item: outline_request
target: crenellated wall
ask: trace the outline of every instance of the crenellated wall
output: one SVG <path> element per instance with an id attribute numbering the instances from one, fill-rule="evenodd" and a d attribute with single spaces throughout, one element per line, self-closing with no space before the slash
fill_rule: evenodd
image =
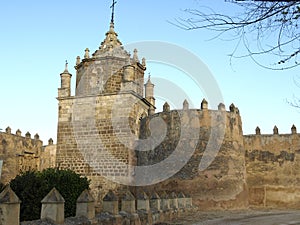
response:
<path id="1" fill-rule="evenodd" d="M 231 104 L 230 111 L 226 111 L 223 104 L 219 104 L 219 110 L 208 110 L 206 100 L 202 100 L 201 109 L 188 109 L 187 101 L 184 103 L 183 110 L 174 110 L 170 111 L 168 104 L 165 104 L 164 111 L 145 118 L 141 122 L 141 139 L 148 139 L 152 134 L 161 133 L 162 126 L 152 126 L 150 121 L 158 117 L 167 125 L 167 131 L 166 135 L 161 143 L 150 151 L 137 151 L 138 165 L 154 165 L 175 154 L 173 165 L 178 165 L 181 161 L 190 151 L 192 147 L 194 151 L 186 164 L 176 173 L 170 178 L 158 184 L 145 187 L 143 189 L 159 191 L 182 191 L 190 194 L 193 199 L 193 203 L 200 208 L 207 209 L 229 208 L 231 209 L 244 208 L 248 206 L 248 201 L 246 180 L 245 153 L 243 143 L 242 123 L 238 108 Z M 165 173 L 169 170 L 177 170 L 170 165 L 166 165 L 160 172 Z M 145 174 L 146 177 L 153 174 Z"/>
<path id="2" fill-rule="evenodd" d="M 50 156 L 49 149 L 51 147 L 43 147 L 43 142 L 39 139 L 39 135 L 37 133 L 33 139 L 28 131 L 24 136 L 20 135 L 23 133 L 18 129 L 15 134 L 12 134 L 10 127 L 7 127 L 5 132 L 0 132 L 0 158 L 3 162 L 1 177 L 1 183 L 7 183 L 17 175 L 21 172 L 32 170 L 40 170 L 44 168 L 53 167 L 55 164 L 55 160 L 48 161 Z M 55 152 L 55 147 L 52 140 L 52 152 Z"/>
<path id="3" fill-rule="evenodd" d="M 296 127 L 293 125 L 291 134 L 279 134 L 277 126 L 275 126 L 272 135 L 261 134 L 259 129 L 257 126 L 255 135 L 244 135 L 245 156 L 247 175 L 247 182 L 249 189 L 249 202 L 251 206 L 258 207 L 276 208 L 280 207 L 285 208 L 299 208 L 300 206 L 300 154 L 300 136 L 296 131 Z"/>

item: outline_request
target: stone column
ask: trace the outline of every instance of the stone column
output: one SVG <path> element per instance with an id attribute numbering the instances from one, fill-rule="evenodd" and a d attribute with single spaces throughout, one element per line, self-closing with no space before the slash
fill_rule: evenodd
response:
<path id="1" fill-rule="evenodd" d="M 185 202 L 186 200 L 186 208 L 191 208 L 193 206 L 192 203 L 192 198 L 190 197 L 191 196 L 187 194 L 186 197 Z"/>
<path id="2" fill-rule="evenodd" d="M 137 208 L 138 210 L 142 210 L 149 211 L 150 209 L 149 197 L 148 197 L 146 193 L 142 191 L 143 192 L 139 192 L 137 195 Z"/>
<path id="3" fill-rule="evenodd" d="M 111 190 L 109 190 L 109 191 L 105 196 L 103 199 L 103 212 L 107 212 L 113 215 L 115 215 L 119 214 L 118 202 L 118 198 L 115 193 Z"/>
<path id="4" fill-rule="evenodd" d="M 122 200 L 121 210 L 130 214 L 132 214 L 136 213 L 135 203 L 135 199 L 131 192 L 129 191 L 128 191 L 123 195 L 121 200 Z"/>
<path id="5" fill-rule="evenodd" d="M 0 193 L 0 225 L 18 225 L 20 224 L 19 219 L 20 221 L 20 204 L 21 202 L 18 197 L 13 191 L 9 185 Z"/>
<path id="6" fill-rule="evenodd" d="M 161 200 L 161 209 L 165 211 L 169 210 L 170 208 L 170 202 L 169 197 L 166 192 L 162 192 L 161 196 L 160 194 Z"/>
<path id="7" fill-rule="evenodd" d="M 89 191 L 88 190 L 84 190 L 77 200 L 76 215 L 76 217 L 81 217 L 81 216 L 85 217 L 90 220 L 93 220 L 95 217 L 95 201 L 93 197 Z"/>
<path id="8" fill-rule="evenodd" d="M 64 222 L 64 204 L 65 200 L 64 199 L 61 195 L 56 189 L 57 188 L 53 188 L 43 200 L 41 201 L 42 205 L 41 215 L 41 219 L 49 219 L 53 220 L 56 224 L 63 224 Z"/>
<path id="9" fill-rule="evenodd" d="M 150 208 L 155 211 L 160 211 L 161 209 L 161 200 L 159 195 L 155 192 L 150 196 Z"/>
<path id="10" fill-rule="evenodd" d="M 178 201 L 177 196 L 175 192 L 172 192 L 170 195 L 170 208 L 173 209 L 178 209 Z"/>
<path id="11" fill-rule="evenodd" d="M 182 192 L 178 194 L 178 207 L 181 208 L 185 208 L 186 206 L 186 197 L 185 196 Z"/>

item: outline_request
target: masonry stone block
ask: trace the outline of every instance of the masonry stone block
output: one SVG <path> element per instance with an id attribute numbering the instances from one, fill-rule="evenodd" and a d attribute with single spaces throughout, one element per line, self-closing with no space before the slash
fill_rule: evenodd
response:
<path id="1" fill-rule="evenodd" d="M 109 190 L 109 192 L 104 196 L 103 201 L 103 212 L 107 212 L 111 214 L 116 215 L 119 213 L 118 200 L 118 198 L 115 193 L 111 190 Z"/>
<path id="2" fill-rule="evenodd" d="M 178 195 L 178 207 L 181 208 L 185 208 L 186 206 L 186 197 L 185 196 L 181 191 Z"/>
<path id="3" fill-rule="evenodd" d="M 137 196 L 137 209 L 140 210 L 144 210 L 149 211 L 150 209 L 150 205 L 149 198 L 145 192 L 142 191 L 138 193 Z"/>
<path id="4" fill-rule="evenodd" d="M 56 189 L 57 188 L 53 188 L 43 200 L 41 201 L 42 205 L 41 215 L 41 219 L 49 219 L 53 221 L 57 224 L 63 224 L 64 222 L 64 205 L 65 201 L 63 197 L 61 195 Z"/>
<path id="5" fill-rule="evenodd" d="M 178 201 L 177 196 L 175 192 L 172 192 L 169 197 L 170 201 L 170 208 L 173 209 L 178 209 Z"/>
<path id="6" fill-rule="evenodd" d="M 18 197 L 13 191 L 9 185 L 0 193 L 0 225 L 18 225 L 20 224 L 19 219 L 20 221 L 20 204 L 21 202 Z"/>
<path id="7" fill-rule="evenodd" d="M 168 195 L 165 191 L 160 194 L 161 202 L 161 209 L 165 211 L 170 209 L 170 200 Z"/>
<path id="8" fill-rule="evenodd" d="M 150 208 L 155 211 L 160 211 L 161 209 L 161 200 L 159 195 L 155 192 L 153 192 L 150 197 Z"/>
<path id="9" fill-rule="evenodd" d="M 90 220 L 94 219 L 95 217 L 95 200 L 91 194 L 89 190 L 84 190 L 77 200 L 76 215 L 76 217 L 80 217 L 82 216 L 87 218 Z"/>
<path id="10" fill-rule="evenodd" d="M 135 201 L 135 197 L 133 195 L 130 191 L 126 191 L 122 197 L 121 200 L 122 201 L 121 206 L 121 210 L 130 214 L 136 213 Z"/>

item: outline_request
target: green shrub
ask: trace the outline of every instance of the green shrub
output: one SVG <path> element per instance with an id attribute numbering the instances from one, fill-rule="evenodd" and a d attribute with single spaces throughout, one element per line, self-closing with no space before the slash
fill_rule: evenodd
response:
<path id="1" fill-rule="evenodd" d="M 39 219 L 40 217 L 41 205 L 41 201 L 48 191 L 48 186 L 46 181 L 42 180 L 40 176 L 37 176 L 37 173 L 33 171 L 29 171 L 19 175 L 14 179 L 10 183 L 11 187 L 16 194 L 22 202 L 20 208 L 20 220 L 22 221 Z"/>
<path id="2" fill-rule="evenodd" d="M 76 212 L 76 203 L 77 199 L 82 192 L 86 189 L 89 189 L 89 180 L 85 177 L 81 177 L 78 173 L 77 175 L 74 171 L 68 170 L 62 170 L 54 169 L 50 168 L 43 171 L 40 175 L 42 179 L 43 180 L 47 182 L 49 189 L 50 192 L 53 187 L 55 187 L 65 199 L 65 217 L 68 217 L 75 216 Z"/>
<path id="3" fill-rule="evenodd" d="M 41 206 L 41 200 L 55 187 L 65 199 L 65 217 L 75 216 L 76 210 L 76 201 L 79 196 L 84 190 L 89 188 L 89 181 L 86 177 L 82 177 L 74 172 L 70 170 L 62 170 L 49 168 L 41 172 L 31 171 L 23 173 L 15 178 L 10 183 L 11 187 L 15 192 L 22 202 L 21 204 L 20 217 L 20 221 L 26 221 L 35 220 L 40 218 Z"/>

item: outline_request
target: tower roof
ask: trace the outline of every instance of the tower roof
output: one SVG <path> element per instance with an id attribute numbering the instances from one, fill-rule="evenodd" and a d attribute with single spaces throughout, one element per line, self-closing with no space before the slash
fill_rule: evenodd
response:
<path id="1" fill-rule="evenodd" d="M 121 42 L 118 38 L 118 34 L 115 32 L 114 27 L 114 23 L 111 22 L 110 24 L 110 28 L 108 32 L 106 32 L 106 36 L 104 40 L 101 44 L 99 48 L 93 55 L 93 57 L 95 57 L 108 56 L 106 55 L 112 56 L 125 57 L 129 57 L 130 55 L 126 50 L 125 51 Z"/>
<path id="2" fill-rule="evenodd" d="M 65 68 L 65 70 L 60 74 L 70 74 L 68 70 L 68 63 L 66 59 Z"/>
<path id="3" fill-rule="evenodd" d="M 154 85 L 151 81 L 151 76 L 149 73 L 148 80 L 145 85 L 146 86 L 154 86 Z"/>

